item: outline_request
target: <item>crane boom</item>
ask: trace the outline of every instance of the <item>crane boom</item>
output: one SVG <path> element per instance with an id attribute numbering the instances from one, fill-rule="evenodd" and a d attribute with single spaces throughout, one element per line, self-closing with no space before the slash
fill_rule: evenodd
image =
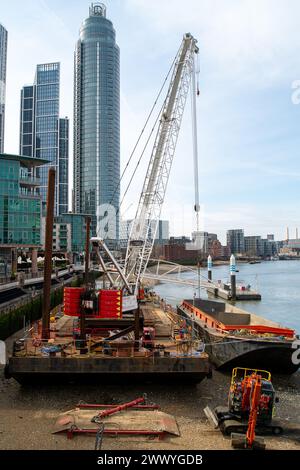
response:
<path id="1" fill-rule="evenodd" d="M 183 115 L 192 75 L 195 71 L 194 56 L 198 51 L 197 42 L 191 34 L 187 33 L 184 37 L 175 63 L 171 81 L 163 108 L 155 141 L 138 206 L 137 213 L 132 225 L 126 253 L 125 270 L 127 278 L 135 283 L 135 293 L 137 293 L 140 281 L 143 277 L 152 251 L 166 191 Z"/>

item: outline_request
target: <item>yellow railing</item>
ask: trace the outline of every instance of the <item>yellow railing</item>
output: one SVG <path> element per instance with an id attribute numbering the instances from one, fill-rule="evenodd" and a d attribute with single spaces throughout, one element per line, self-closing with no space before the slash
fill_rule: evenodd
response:
<path id="1" fill-rule="evenodd" d="M 248 376 L 252 375 L 253 373 L 257 375 L 261 375 L 264 380 L 271 381 L 271 373 L 267 371 L 264 370 L 247 368 L 237 367 L 238 368 L 234 368 L 232 372 L 231 385 L 235 385 L 233 384 L 235 383 L 237 378 L 241 378 L 243 379 Z"/>

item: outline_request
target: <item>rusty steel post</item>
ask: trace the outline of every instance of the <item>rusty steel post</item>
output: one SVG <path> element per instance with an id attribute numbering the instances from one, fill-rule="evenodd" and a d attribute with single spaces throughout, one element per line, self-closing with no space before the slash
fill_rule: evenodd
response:
<path id="1" fill-rule="evenodd" d="M 140 305 L 138 300 L 138 307 L 135 311 L 134 316 L 134 330 L 135 346 L 135 350 L 138 351 L 139 349 L 140 331 Z"/>
<path id="2" fill-rule="evenodd" d="M 50 339 L 50 321 L 51 299 L 51 285 L 52 263 L 53 228 L 54 211 L 55 189 L 55 177 L 56 173 L 54 168 L 50 168 L 48 174 L 48 184 L 47 205 L 47 209 L 45 233 L 45 249 L 44 272 L 43 304 L 42 317 L 42 339 Z"/>
<path id="3" fill-rule="evenodd" d="M 90 217 L 86 217 L 86 236 L 85 255 L 85 285 L 87 288 L 89 277 L 89 268 L 90 248 L 90 233 L 91 219 Z"/>

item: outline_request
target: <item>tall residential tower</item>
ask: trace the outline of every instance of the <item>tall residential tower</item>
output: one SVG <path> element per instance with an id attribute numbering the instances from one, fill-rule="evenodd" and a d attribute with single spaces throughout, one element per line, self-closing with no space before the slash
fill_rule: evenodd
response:
<path id="1" fill-rule="evenodd" d="M 41 182 L 40 190 L 43 202 L 45 206 L 47 196 L 48 170 L 50 166 L 56 169 L 55 214 L 58 215 L 68 212 L 68 174 L 69 122 L 68 118 L 61 119 L 59 117 L 60 68 L 60 63 L 51 63 L 47 64 L 42 64 L 37 66 L 34 85 L 24 86 L 21 92 L 20 139 L 20 154 L 37 158 L 41 158 L 49 161 L 49 163 L 41 168 L 39 175 Z"/>
<path id="2" fill-rule="evenodd" d="M 5 102 L 6 80 L 7 55 L 7 40 L 8 34 L 5 28 L 0 24 L 0 153 L 3 153 L 4 149 L 4 136 L 5 114 Z"/>
<path id="3" fill-rule="evenodd" d="M 76 212 L 92 215 L 94 234 L 96 227 L 96 215 L 99 207 L 110 203 L 118 212 L 120 192 L 119 184 L 120 174 L 120 57 L 119 48 L 116 43 L 115 32 L 112 22 L 106 18 L 106 6 L 98 2 L 91 5 L 88 17 L 83 23 L 80 30 L 80 38 L 77 44 L 75 54 L 74 112 L 74 203 Z M 118 239 L 118 216 L 117 219 L 117 231 L 116 236 Z"/>

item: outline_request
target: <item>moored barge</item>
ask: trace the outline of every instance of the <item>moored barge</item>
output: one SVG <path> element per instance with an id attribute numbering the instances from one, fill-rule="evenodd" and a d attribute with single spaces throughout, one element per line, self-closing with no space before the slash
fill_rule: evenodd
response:
<path id="1" fill-rule="evenodd" d="M 177 307 L 178 313 L 192 323 L 205 344 L 205 350 L 209 355 L 212 363 L 219 369 L 231 369 L 236 366 L 254 369 L 262 369 L 269 370 L 274 373 L 287 374 L 295 373 L 299 367 L 298 361 L 293 360 L 294 348 L 294 342 L 297 338 L 294 331 L 270 320 L 246 311 L 226 303 L 208 300 L 194 299 L 196 300 L 185 300 Z"/>
<path id="2" fill-rule="evenodd" d="M 78 325 L 79 318 L 64 315 L 56 320 L 52 317 L 50 338 L 46 340 L 41 339 L 41 325 L 39 321 L 31 327 L 29 335 L 15 343 L 14 351 L 6 367 L 6 377 L 14 377 L 19 383 L 68 382 L 119 382 L 130 385 L 133 380 L 157 382 L 180 380 L 187 382 L 199 383 L 206 377 L 210 377 L 211 369 L 208 354 L 197 350 L 197 346 L 188 336 L 179 338 L 177 334 L 180 325 L 172 311 L 164 312 L 158 303 L 150 302 L 141 305 L 138 325 L 140 340 L 137 346 L 134 336 L 135 318 L 130 314 L 125 314 L 119 318 L 115 317 L 107 318 L 85 318 L 86 325 L 87 341 L 81 342 Z"/>

